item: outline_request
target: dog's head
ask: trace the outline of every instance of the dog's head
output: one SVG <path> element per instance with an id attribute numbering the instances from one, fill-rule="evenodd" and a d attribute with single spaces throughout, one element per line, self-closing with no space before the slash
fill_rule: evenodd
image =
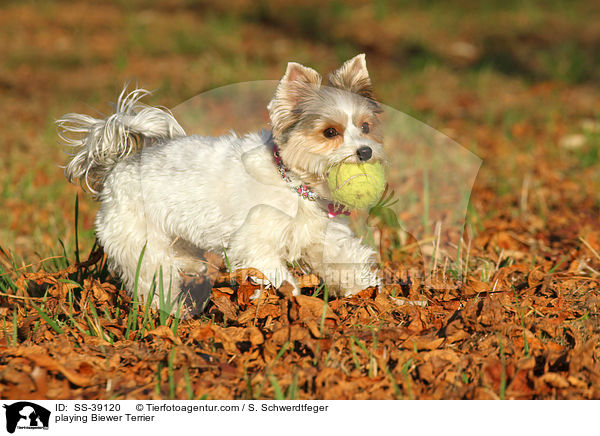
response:
<path id="1" fill-rule="evenodd" d="M 324 180 L 329 170 L 340 162 L 352 163 L 385 161 L 385 156 L 379 118 L 382 109 L 372 98 L 372 84 L 366 67 L 365 54 L 360 54 L 349 60 L 328 76 L 328 86 L 322 85 L 322 78 L 315 70 L 296 63 L 289 63 L 286 71 L 277 88 L 275 96 L 268 106 L 272 125 L 273 139 L 279 146 L 281 158 L 286 166 L 294 171 L 306 181 L 316 184 Z"/>

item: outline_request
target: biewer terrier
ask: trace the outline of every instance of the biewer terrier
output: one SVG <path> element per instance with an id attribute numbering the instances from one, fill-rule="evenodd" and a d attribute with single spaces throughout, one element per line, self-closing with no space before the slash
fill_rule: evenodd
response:
<path id="1" fill-rule="evenodd" d="M 70 182 L 77 180 L 101 202 L 95 222 L 97 237 L 107 256 L 111 271 L 120 277 L 131 293 L 137 284 L 137 293 L 145 298 L 161 276 L 163 289 L 171 289 L 171 300 L 184 297 L 183 273 L 202 274 L 204 263 L 190 252 L 205 250 L 226 256 L 232 269 L 252 268 L 261 272 L 264 283 L 278 288 L 285 280 L 293 286 L 295 296 L 300 292 L 297 281 L 287 267 L 293 263 L 307 267 L 324 280 L 331 295 L 348 296 L 380 283 L 375 251 L 351 233 L 345 210 L 334 203 L 326 180 L 330 169 L 339 163 L 386 162 L 379 119 L 380 107 L 372 98 L 372 86 L 363 53 L 349 60 L 328 76 L 328 86 L 323 86 L 321 77 L 314 69 L 290 62 L 268 107 L 272 129 L 239 137 L 234 134 L 218 137 L 188 136 L 167 109 L 143 105 L 138 101 L 149 92 L 139 89 L 127 94 L 124 89 L 117 102 L 115 113 L 102 120 L 81 114 L 68 114 L 58 120 L 59 134 L 65 144 L 74 147 L 73 156 L 64 171 Z M 154 294 L 153 306 L 159 306 L 158 296 Z"/>

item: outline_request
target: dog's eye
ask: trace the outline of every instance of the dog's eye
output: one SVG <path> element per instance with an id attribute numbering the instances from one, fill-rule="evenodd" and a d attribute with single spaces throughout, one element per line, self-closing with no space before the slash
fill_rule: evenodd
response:
<path id="1" fill-rule="evenodd" d="M 328 128 L 324 130 L 323 135 L 327 138 L 331 138 L 335 137 L 339 134 L 335 128 Z"/>
<path id="2" fill-rule="evenodd" d="M 368 134 L 370 130 L 370 127 L 368 123 L 366 122 L 364 122 L 361 127 L 363 133 Z"/>

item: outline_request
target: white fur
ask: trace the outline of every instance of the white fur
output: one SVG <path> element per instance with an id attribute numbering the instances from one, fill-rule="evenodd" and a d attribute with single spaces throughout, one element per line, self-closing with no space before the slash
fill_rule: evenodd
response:
<path id="1" fill-rule="evenodd" d="M 116 103 L 115 113 L 104 119 L 96 119 L 88 115 L 71 113 L 65 115 L 57 121 L 59 136 L 63 144 L 75 148 L 76 152 L 65 169 L 65 175 L 69 181 L 79 179 L 93 194 L 97 195 L 104 176 L 103 172 L 109 170 L 118 161 L 153 141 L 168 138 L 185 135 L 184 131 L 167 109 L 147 106 L 139 103 L 139 100 L 151 92 L 143 89 L 137 89 L 128 94 L 124 88 Z M 143 143 L 138 143 L 141 138 Z"/>
<path id="2" fill-rule="evenodd" d="M 306 265 L 325 280 L 331 293 L 346 296 L 380 283 L 375 266 L 375 252 L 353 235 L 344 218 L 328 219 L 326 204 L 301 199 L 281 177 L 274 163 L 270 132 L 260 132 L 241 137 L 233 135 L 218 137 L 184 136 L 183 130 L 167 111 L 138 104 L 138 98 L 146 92 L 138 89 L 129 95 L 121 94 L 115 114 L 101 120 L 71 113 L 58 121 L 70 146 L 76 147 L 76 154 L 65 170 L 69 180 L 80 179 L 96 192 L 101 205 L 95 222 L 98 239 L 108 257 L 111 269 L 119 275 L 128 290 L 133 291 L 140 254 L 145 246 L 137 292 L 146 296 L 162 267 L 164 289 L 172 289 L 172 300 L 181 296 L 181 272 L 203 271 L 200 261 L 178 253 L 176 241 L 184 241 L 196 248 L 227 255 L 233 269 L 256 268 L 277 288 L 286 280 L 293 285 L 295 294 L 299 293 L 297 282 L 288 269 L 288 263 L 297 262 Z M 93 186 L 86 179 L 95 170 L 97 174 Z M 352 135 L 358 137 L 358 131 L 353 126 Z M 141 146 L 132 140 L 134 133 Z M 159 305 L 156 295 L 153 304 Z"/>

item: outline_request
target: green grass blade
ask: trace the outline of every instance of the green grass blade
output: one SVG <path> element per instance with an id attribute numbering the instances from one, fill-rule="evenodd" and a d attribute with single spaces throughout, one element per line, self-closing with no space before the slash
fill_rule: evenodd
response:
<path id="1" fill-rule="evenodd" d="M 138 290 L 139 278 L 141 269 L 142 261 L 145 253 L 146 247 L 146 243 L 141 251 L 140 255 L 136 269 L 136 273 L 134 285 L 133 296 L 133 310 L 129 313 L 127 327 L 125 334 L 125 338 L 129 338 L 131 331 L 137 329 L 137 321 L 139 301 L 138 300 Z"/>
<path id="2" fill-rule="evenodd" d="M 146 298 L 144 314 L 141 325 L 140 325 L 138 330 L 137 337 L 141 339 L 145 336 L 145 330 L 151 330 L 150 322 L 151 306 L 154 296 L 156 292 L 156 282 L 154 276 L 152 285 L 150 289 L 149 293 Z"/>
<path id="3" fill-rule="evenodd" d="M 270 372 L 269 371 L 268 378 L 273 388 L 274 392 L 274 398 L 277 400 L 284 400 L 285 398 L 277 380 L 275 376 Z"/>
<path id="4" fill-rule="evenodd" d="M 53 320 L 39 307 L 32 302 L 31 303 L 32 307 L 36 310 L 42 319 L 54 330 L 58 333 L 60 334 L 64 334 L 66 332 Z"/>
<path id="5" fill-rule="evenodd" d="M 76 261 L 79 265 L 80 261 L 80 254 L 79 245 L 78 230 L 79 208 L 79 206 L 78 193 L 77 193 L 75 201 L 75 208 L 74 212 L 75 216 L 75 230 L 74 228 L 75 236 L 75 255 Z"/>
<path id="6" fill-rule="evenodd" d="M 173 363 L 175 358 L 176 348 L 174 347 L 171 351 L 169 355 L 168 362 L 168 374 L 169 394 L 169 398 L 174 400 L 175 396 L 175 391 L 176 385 L 175 387 L 174 370 Z"/>
<path id="7" fill-rule="evenodd" d="M 18 329 L 17 310 L 13 311 L 13 320 L 12 325 L 13 323 L 12 340 L 12 345 L 16 347 L 18 340 Z"/>
<path id="8" fill-rule="evenodd" d="M 190 378 L 188 368 L 184 368 L 184 376 L 186 393 L 187 393 L 188 400 L 193 400 L 194 396 Z"/>
<path id="9" fill-rule="evenodd" d="M 501 400 L 505 400 L 506 382 L 506 362 L 504 348 L 504 344 L 501 338 L 499 341 L 499 349 L 501 364 L 501 373 L 499 397 Z"/>

